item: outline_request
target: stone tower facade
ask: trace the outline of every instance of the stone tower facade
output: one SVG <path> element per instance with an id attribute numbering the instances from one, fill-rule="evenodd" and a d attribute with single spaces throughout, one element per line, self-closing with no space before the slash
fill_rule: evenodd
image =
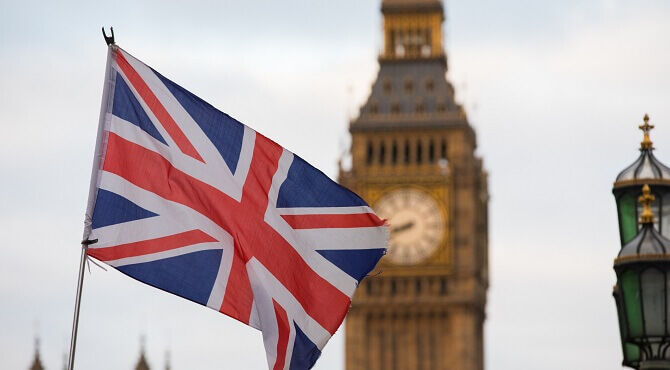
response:
<path id="1" fill-rule="evenodd" d="M 442 25 L 444 20 L 443 4 L 438 0 L 383 0 L 384 44 L 379 60 L 380 68 L 369 98 L 360 109 L 359 116 L 350 123 L 352 164 L 350 170 L 340 169 L 339 181 L 359 194 L 383 217 L 388 219 L 391 236 L 388 254 L 383 258 L 375 273 L 363 280 L 355 296 L 346 321 L 346 370 L 426 370 L 430 369 L 483 370 L 483 329 L 488 281 L 488 201 L 487 178 L 480 159 L 475 154 L 476 136 L 462 107 L 454 101 L 454 87 L 446 80 L 447 60 L 443 45 Z"/>

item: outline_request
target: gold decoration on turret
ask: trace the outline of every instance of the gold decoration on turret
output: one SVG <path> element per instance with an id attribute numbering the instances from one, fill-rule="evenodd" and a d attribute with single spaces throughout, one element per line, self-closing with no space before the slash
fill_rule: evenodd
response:
<path id="1" fill-rule="evenodd" d="M 638 202 L 643 206 L 643 210 L 640 217 L 640 224 L 654 224 L 654 216 L 651 210 L 651 205 L 655 198 L 651 191 L 649 185 L 645 184 L 642 189 L 642 194 L 638 198 Z"/>
<path id="2" fill-rule="evenodd" d="M 638 127 L 643 131 L 644 135 L 643 140 L 641 143 L 641 147 L 644 151 L 645 150 L 653 149 L 653 144 L 650 138 L 649 134 L 651 129 L 652 129 L 656 126 L 649 124 L 649 118 L 648 114 L 645 114 L 643 119 L 644 123 Z"/>

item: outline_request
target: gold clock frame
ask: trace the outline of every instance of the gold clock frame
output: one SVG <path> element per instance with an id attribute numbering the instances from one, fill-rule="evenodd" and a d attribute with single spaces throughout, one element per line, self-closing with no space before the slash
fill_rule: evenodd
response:
<path id="1" fill-rule="evenodd" d="M 377 202 L 384 196 L 390 193 L 398 190 L 411 189 L 419 191 L 431 197 L 437 204 L 445 223 L 441 237 L 437 247 L 432 254 L 420 262 L 406 265 L 396 264 L 383 257 L 376 269 L 383 270 L 384 274 L 405 275 L 411 275 L 416 274 L 416 268 L 421 267 L 429 274 L 443 274 L 447 270 L 451 273 L 453 266 L 453 236 L 451 230 L 452 222 L 450 213 L 451 201 L 449 188 L 448 183 L 429 183 L 425 184 L 409 183 L 405 184 L 401 183 L 396 183 L 389 186 L 368 184 L 364 193 L 365 199 L 369 201 L 370 206 L 374 209 Z"/>

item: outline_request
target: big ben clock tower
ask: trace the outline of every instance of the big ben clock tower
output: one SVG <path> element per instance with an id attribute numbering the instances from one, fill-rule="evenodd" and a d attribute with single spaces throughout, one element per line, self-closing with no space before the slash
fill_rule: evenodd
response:
<path id="1" fill-rule="evenodd" d="M 481 159 L 475 155 L 476 136 L 461 106 L 455 103 L 453 86 L 446 80 L 447 60 L 443 46 L 442 24 L 444 20 L 443 4 L 438 0 L 382 0 L 382 11 L 384 18 L 384 47 L 379 59 L 380 68 L 368 99 L 350 125 L 352 165 L 349 171 L 340 170 L 339 182 L 360 194 L 389 225 L 390 239 L 388 252 L 374 273 L 363 281 L 355 296 L 346 321 L 346 370 L 427 370 L 432 369 L 483 370 L 483 327 L 488 279 L 487 205 L 488 201 L 487 182 Z"/>

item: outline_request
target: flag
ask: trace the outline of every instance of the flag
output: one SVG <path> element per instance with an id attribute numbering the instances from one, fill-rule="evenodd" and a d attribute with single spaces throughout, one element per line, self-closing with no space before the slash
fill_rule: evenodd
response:
<path id="1" fill-rule="evenodd" d="M 342 323 L 357 285 L 375 266 L 385 251 L 387 236 L 386 226 L 360 197 L 336 183 L 304 160 L 199 98 L 113 44 L 109 49 L 100 120 L 85 223 L 84 240 L 96 241 L 87 247 L 87 255 L 103 262 L 137 280 L 218 311 L 262 331 L 269 369 L 307 369 L 312 367 L 329 339 Z"/>

